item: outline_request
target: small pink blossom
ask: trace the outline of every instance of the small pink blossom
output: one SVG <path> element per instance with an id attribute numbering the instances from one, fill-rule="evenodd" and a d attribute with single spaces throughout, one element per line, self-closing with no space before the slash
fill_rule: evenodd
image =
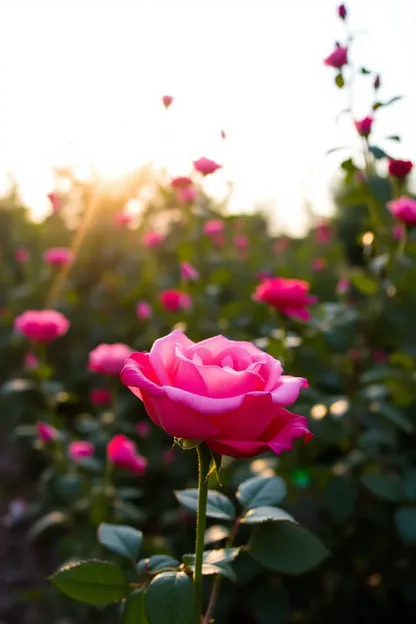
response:
<path id="1" fill-rule="evenodd" d="M 145 301 L 141 301 L 136 304 L 136 314 L 139 320 L 146 320 L 152 317 L 152 308 L 150 304 Z"/>
<path id="2" fill-rule="evenodd" d="M 93 457 L 94 453 L 94 447 L 93 443 L 86 441 L 74 441 L 69 444 L 68 449 L 68 453 L 71 459 L 76 462 L 81 459 Z"/>
<path id="3" fill-rule="evenodd" d="M 112 395 L 109 389 L 105 388 L 96 388 L 91 391 L 89 395 L 89 399 L 91 404 L 95 406 L 99 407 L 110 406 L 112 399 Z"/>
<path id="4" fill-rule="evenodd" d="M 205 176 L 213 173 L 223 166 L 210 159 L 201 156 L 201 158 L 193 162 L 195 170 Z"/>
<path id="5" fill-rule="evenodd" d="M 401 240 L 404 234 L 404 228 L 402 224 L 395 224 L 393 227 L 393 236 L 395 240 Z"/>
<path id="6" fill-rule="evenodd" d="M 197 191 L 194 187 L 190 186 L 185 188 L 180 188 L 178 189 L 176 194 L 179 202 L 184 203 L 190 203 L 194 202 L 197 196 Z"/>
<path id="7" fill-rule="evenodd" d="M 114 214 L 114 223 L 118 226 L 125 226 L 129 225 L 134 221 L 134 217 L 130 214 L 123 211 L 119 211 Z"/>
<path id="8" fill-rule="evenodd" d="M 170 184 L 173 189 L 185 188 L 193 185 L 193 182 L 191 178 L 186 176 L 179 176 L 172 179 Z"/>
<path id="9" fill-rule="evenodd" d="M 70 322 L 65 316 L 58 312 L 53 310 L 28 310 L 15 318 L 14 329 L 17 333 L 21 334 L 33 342 L 44 343 L 52 341 L 61 336 L 67 333 L 70 326 Z"/>
<path id="10" fill-rule="evenodd" d="M 198 279 L 199 275 L 198 271 L 188 263 L 184 262 L 180 264 L 180 271 L 182 279 L 186 280 L 186 281 L 190 280 L 194 280 Z"/>
<path id="11" fill-rule="evenodd" d="M 263 281 L 258 286 L 253 296 L 253 299 L 270 305 L 289 317 L 298 318 L 305 321 L 309 320 L 311 315 L 308 306 L 316 302 L 316 298 L 309 295 L 309 283 L 301 280 L 274 277 Z"/>
<path id="12" fill-rule="evenodd" d="M 340 69 L 348 63 L 348 48 L 340 46 L 335 48 L 335 49 L 324 61 L 325 65 L 338 69 Z"/>
<path id="13" fill-rule="evenodd" d="M 16 261 L 20 264 L 24 264 L 30 260 L 30 255 L 29 251 L 25 248 L 19 248 L 15 250 L 14 257 Z"/>
<path id="14" fill-rule="evenodd" d="M 319 272 L 323 270 L 327 265 L 327 263 L 325 259 L 321 258 L 315 258 L 314 260 L 313 258 L 311 265 L 312 271 L 317 272 Z"/>
<path id="15" fill-rule="evenodd" d="M 24 367 L 29 370 L 32 370 L 38 368 L 39 364 L 39 360 L 35 354 L 31 352 L 27 352 L 24 357 Z"/>
<path id="16" fill-rule="evenodd" d="M 61 199 L 54 193 L 51 193 L 47 195 L 47 196 L 51 203 L 52 207 L 52 211 L 55 215 L 56 214 L 60 212 L 62 207 L 61 203 Z"/>
<path id="17" fill-rule="evenodd" d="M 89 354 L 89 361 L 88 368 L 92 371 L 103 375 L 116 376 L 120 373 L 126 359 L 132 352 L 131 348 L 122 343 L 115 343 L 111 344 L 101 344 L 94 349 Z"/>
<path id="18" fill-rule="evenodd" d="M 189 310 L 192 304 L 192 300 L 189 294 L 180 291 L 175 289 L 170 289 L 163 291 L 160 295 L 160 301 L 162 305 L 167 311 L 172 312 L 177 312 L 181 310 Z"/>
<path id="19" fill-rule="evenodd" d="M 350 282 L 346 279 L 340 279 L 337 284 L 336 289 L 336 293 L 341 295 L 345 294 L 349 291 L 350 287 Z"/>
<path id="20" fill-rule="evenodd" d="M 373 118 L 371 116 L 367 116 L 361 120 L 357 121 L 354 122 L 357 131 L 360 136 L 365 137 L 365 138 L 369 136 L 371 132 L 373 122 Z"/>
<path id="21" fill-rule="evenodd" d="M 287 237 L 281 236 L 273 245 L 273 251 L 278 254 L 281 254 L 285 252 L 289 246 L 289 240 Z"/>
<path id="22" fill-rule="evenodd" d="M 416 225 L 416 200 L 407 196 L 401 196 L 399 199 L 388 202 L 387 206 L 393 216 L 404 223 L 408 225 L 412 226 Z"/>
<path id="23" fill-rule="evenodd" d="M 169 95 L 164 95 L 162 98 L 162 102 L 165 108 L 168 109 L 172 104 L 174 99 L 173 96 Z"/>
<path id="24" fill-rule="evenodd" d="M 330 242 L 333 237 L 334 233 L 332 226 L 326 221 L 321 221 L 316 227 L 314 231 L 314 236 L 317 243 L 321 244 L 325 244 Z"/>
<path id="25" fill-rule="evenodd" d="M 204 225 L 204 233 L 208 236 L 215 236 L 224 232 L 224 227 L 225 229 L 224 223 L 222 220 L 218 219 L 208 220 Z"/>
<path id="26" fill-rule="evenodd" d="M 338 14 L 341 19 L 345 20 L 347 16 L 347 12 L 346 8 L 344 4 L 341 4 L 338 8 Z"/>
<path id="27" fill-rule="evenodd" d="M 110 441 L 107 446 L 107 455 L 110 462 L 117 467 L 141 476 L 145 473 L 147 466 L 147 460 L 138 453 L 137 448 L 133 441 L 121 434 L 117 434 Z"/>
<path id="28" fill-rule="evenodd" d="M 234 237 L 234 244 L 238 250 L 245 250 L 247 249 L 249 245 L 249 241 L 247 236 L 243 234 L 241 234 Z"/>
<path id="29" fill-rule="evenodd" d="M 175 460 L 175 456 L 174 449 L 171 449 L 167 451 L 164 451 L 162 456 L 163 462 L 163 463 L 167 465 L 171 465 Z"/>
<path id="30" fill-rule="evenodd" d="M 54 442 L 58 438 L 58 434 L 57 430 L 53 427 L 44 422 L 36 422 L 37 435 L 39 440 L 46 444 Z"/>
<path id="31" fill-rule="evenodd" d="M 136 428 L 137 435 L 142 439 L 143 439 L 147 438 L 150 432 L 150 424 L 146 421 L 141 421 L 137 423 Z"/>
<path id="32" fill-rule="evenodd" d="M 388 360 L 388 356 L 387 355 L 383 350 L 379 349 L 377 350 L 375 350 L 373 354 L 373 360 L 378 363 L 384 363 Z"/>
<path id="33" fill-rule="evenodd" d="M 72 262 L 74 258 L 73 252 L 69 248 L 63 247 L 59 247 L 55 248 L 51 248 L 46 251 L 43 256 L 44 259 L 49 265 L 58 267 L 68 264 Z"/>
<path id="34" fill-rule="evenodd" d="M 159 233 L 152 231 L 148 231 L 143 234 L 142 241 L 143 245 L 148 248 L 156 248 L 160 246 L 163 241 L 163 237 Z"/>

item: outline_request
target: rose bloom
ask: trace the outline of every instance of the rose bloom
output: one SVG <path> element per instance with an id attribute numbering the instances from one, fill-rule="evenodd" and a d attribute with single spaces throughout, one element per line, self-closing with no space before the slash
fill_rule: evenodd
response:
<path id="1" fill-rule="evenodd" d="M 138 318 L 138 319 L 143 320 L 149 319 L 152 315 L 152 308 L 148 302 L 144 301 L 141 301 L 136 304 L 136 314 Z"/>
<path id="2" fill-rule="evenodd" d="M 59 213 L 61 209 L 61 201 L 59 197 L 54 193 L 51 193 L 47 195 L 47 196 L 51 203 L 52 207 L 52 212 L 55 214 Z"/>
<path id="3" fill-rule="evenodd" d="M 123 211 L 120 211 L 115 213 L 113 219 L 114 219 L 114 223 L 118 226 L 126 226 L 132 223 L 134 219 L 133 215 L 130 214 Z"/>
<path id="4" fill-rule="evenodd" d="M 393 236 L 395 240 L 401 240 L 404 234 L 404 228 L 402 224 L 395 224 L 393 228 Z"/>
<path id="5" fill-rule="evenodd" d="M 334 51 L 324 60 L 325 65 L 338 69 L 342 68 L 342 67 L 348 63 L 348 48 L 340 46 L 341 47 L 336 47 Z"/>
<path id="6" fill-rule="evenodd" d="M 201 158 L 193 162 L 195 170 L 204 175 L 205 176 L 213 173 L 223 166 L 214 161 L 204 157 Z"/>
<path id="7" fill-rule="evenodd" d="M 250 343 L 233 341 L 219 335 L 196 344 L 181 332 L 176 330 L 168 335 L 157 340 L 149 353 L 134 353 L 128 358 L 121 374 L 121 380 L 143 403 L 151 420 L 173 437 L 206 443 L 212 451 L 235 457 L 252 457 L 269 450 L 278 454 L 292 446 L 293 439 L 304 436 L 306 441 L 312 436 L 308 430 L 306 418 L 291 413 L 284 408 L 297 400 L 300 389 L 308 385 L 306 379 L 283 375 L 281 363 Z"/>
<path id="8" fill-rule="evenodd" d="M 258 286 L 253 297 L 256 300 L 268 304 L 287 316 L 301 319 L 307 321 L 310 319 L 310 312 L 306 307 L 316 302 L 316 298 L 309 295 L 309 284 L 302 280 L 273 277 L 265 280 Z"/>
<path id="9" fill-rule="evenodd" d="M 69 444 L 68 449 L 68 453 L 71 459 L 76 462 L 81 459 L 93 457 L 94 453 L 94 447 L 93 443 L 86 441 L 74 441 Z"/>
<path id="10" fill-rule="evenodd" d="M 14 257 L 17 263 L 22 264 L 28 262 L 30 258 L 30 255 L 28 250 L 24 248 L 19 248 L 15 250 Z"/>
<path id="11" fill-rule="evenodd" d="M 169 289 L 164 291 L 160 295 L 160 301 L 163 306 L 167 311 L 172 312 L 176 312 L 180 310 L 186 310 L 190 309 L 192 302 L 190 295 L 175 289 Z"/>
<path id="12" fill-rule="evenodd" d="M 189 203 L 194 202 L 197 196 L 197 192 L 195 188 L 191 186 L 184 188 L 179 188 L 176 193 L 178 201 L 182 203 Z"/>
<path id="13" fill-rule="evenodd" d="M 68 264 L 73 261 L 74 256 L 72 252 L 69 248 L 63 247 L 59 247 L 55 248 L 52 248 L 46 251 L 43 256 L 44 260 L 49 264 L 53 266 L 60 266 Z"/>
<path id="14" fill-rule="evenodd" d="M 349 290 L 350 288 L 350 284 L 348 280 L 344 279 L 340 279 L 336 286 L 336 293 L 342 295 L 342 294 L 346 294 Z"/>
<path id="15" fill-rule="evenodd" d="M 341 19 L 345 20 L 346 16 L 347 16 L 347 12 L 346 8 L 344 4 L 341 4 L 338 8 L 338 14 Z"/>
<path id="16" fill-rule="evenodd" d="M 317 225 L 314 232 L 314 236 L 317 243 L 321 244 L 325 244 L 331 241 L 333 234 L 333 229 L 329 223 L 325 221 L 323 221 Z"/>
<path id="17" fill-rule="evenodd" d="M 39 361 L 37 357 L 34 353 L 30 352 L 29 352 L 25 354 L 24 359 L 24 367 L 29 370 L 33 370 L 39 366 Z"/>
<path id="18" fill-rule="evenodd" d="M 242 234 L 235 236 L 234 240 L 234 244 L 238 249 L 243 250 L 247 249 L 248 245 L 249 245 L 249 241 L 246 235 Z"/>
<path id="19" fill-rule="evenodd" d="M 105 375 L 115 376 L 119 374 L 123 366 L 126 359 L 132 351 L 130 347 L 122 343 L 115 343 L 113 344 L 101 344 L 94 349 L 89 354 L 89 370 Z"/>
<path id="20" fill-rule="evenodd" d="M 174 99 L 173 96 L 169 95 L 164 95 L 162 98 L 162 102 L 165 108 L 168 109 L 171 105 L 172 104 Z"/>
<path id="21" fill-rule="evenodd" d="M 399 199 L 388 202 L 387 206 L 391 213 L 395 217 L 404 223 L 412 226 L 416 225 L 416 200 L 407 196 L 401 196 Z"/>
<path id="22" fill-rule="evenodd" d="M 62 314 L 53 310 L 28 310 L 16 317 L 14 324 L 14 330 L 18 333 L 23 335 L 30 340 L 36 342 L 44 343 L 52 341 L 61 336 L 67 333 L 70 326 L 69 320 Z"/>
<path id="23" fill-rule="evenodd" d="M 208 220 L 204 225 L 204 233 L 209 236 L 215 236 L 224 232 L 224 223 L 222 220 L 218 219 Z"/>
<path id="24" fill-rule="evenodd" d="M 314 260 L 313 258 L 311 265 L 312 271 L 317 272 L 322 271 L 327 265 L 327 263 L 325 259 L 321 258 L 315 258 Z"/>
<path id="25" fill-rule="evenodd" d="M 359 121 L 355 121 L 354 123 L 357 131 L 360 136 L 364 137 L 368 137 L 371 132 L 373 122 L 373 118 L 370 116 L 368 116 Z"/>
<path id="26" fill-rule="evenodd" d="M 389 175 L 398 179 L 403 179 L 407 177 L 410 173 L 412 171 L 413 165 L 412 161 L 401 160 L 397 160 L 389 159 L 388 168 Z"/>
<path id="27" fill-rule="evenodd" d="M 37 435 L 39 440 L 46 444 L 53 442 L 57 439 L 58 435 L 57 430 L 53 427 L 44 422 L 36 422 Z"/>
<path id="28" fill-rule="evenodd" d="M 191 280 L 195 280 L 199 278 L 199 274 L 197 270 L 191 265 L 189 263 L 183 262 L 180 265 L 180 272 L 182 279 L 187 280 L 185 281 Z"/>
<path id="29" fill-rule="evenodd" d="M 121 434 L 116 434 L 110 441 L 107 446 L 107 454 L 109 461 L 117 467 L 121 468 L 138 475 L 143 475 L 147 466 L 147 460 L 138 453 L 136 446 L 132 440 Z"/>
<path id="30" fill-rule="evenodd" d="M 91 404 L 98 407 L 101 406 L 107 406 L 111 404 L 112 399 L 112 395 L 110 391 L 106 388 L 96 388 L 91 391 L 89 395 L 89 399 Z"/>
<path id="31" fill-rule="evenodd" d="M 193 182 L 191 178 L 186 176 L 179 176 L 172 179 L 170 184 L 173 189 L 186 188 L 193 185 Z"/>
<path id="32" fill-rule="evenodd" d="M 149 231 L 144 233 L 142 238 L 142 242 L 145 247 L 151 248 L 155 248 L 160 246 L 163 240 L 163 237 L 159 234 L 153 231 Z"/>

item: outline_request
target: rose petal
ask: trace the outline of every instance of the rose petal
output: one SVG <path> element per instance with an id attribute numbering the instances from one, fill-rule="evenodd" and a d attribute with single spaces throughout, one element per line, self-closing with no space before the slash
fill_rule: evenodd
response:
<path id="1" fill-rule="evenodd" d="M 121 381 L 138 397 L 143 400 L 141 391 L 150 396 L 156 397 L 164 394 L 163 389 L 157 383 L 157 378 L 155 372 L 152 367 L 150 361 L 149 354 L 145 353 L 134 353 L 128 357 L 120 374 Z"/>
<path id="2" fill-rule="evenodd" d="M 174 369 L 175 347 L 176 344 L 180 344 L 184 348 L 188 348 L 194 344 L 191 340 L 189 340 L 180 330 L 175 330 L 163 338 L 161 338 L 156 340 L 152 347 L 149 356 L 150 361 L 158 379 L 161 385 L 171 385 L 170 371 Z"/>
<path id="3" fill-rule="evenodd" d="M 282 375 L 279 380 L 277 386 L 272 391 L 272 396 L 273 402 L 282 405 L 291 405 L 298 397 L 301 388 L 308 387 L 308 383 L 306 379 L 298 377 L 294 377 L 285 375 Z"/>

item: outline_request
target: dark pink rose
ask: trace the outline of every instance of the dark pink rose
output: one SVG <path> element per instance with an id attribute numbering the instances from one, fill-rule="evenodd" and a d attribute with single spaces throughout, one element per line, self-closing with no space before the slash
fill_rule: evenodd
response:
<path id="1" fill-rule="evenodd" d="M 57 430 L 53 427 L 44 422 L 36 422 L 37 435 L 39 440 L 46 444 L 54 442 L 58 438 L 58 434 Z"/>
<path id="2" fill-rule="evenodd" d="M 172 312 L 177 312 L 180 310 L 186 310 L 190 309 L 192 302 L 190 295 L 175 289 L 169 289 L 164 291 L 160 295 L 160 301 L 163 306 L 167 311 Z"/>
<path id="3" fill-rule="evenodd" d="M 126 359 L 132 351 L 128 346 L 122 343 L 116 343 L 112 344 L 101 344 L 94 349 L 89 354 L 89 370 L 105 375 L 114 376 L 119 375 Z"/>
<path id="4" fill-rule="evenodd" d="M 185 188 L 186 188 L 193 185 L 193 183 L 192 179 L 186 176 L 179 176 L 172 179 L 170 184 L 172 188 L 176 189 Z"/>
<path id="5" fill-rule="evenodd" d="M 300 389 L 308 385 L 305 379 L 283 375 L 281 363 L 249 342 L 236 342 L 219 335 L 198 343 L 191 342 L 182 332 L 175 330 L 170 334 L 157 340 L 149 353 L 134 353 L 129 357 L 121 374 L 121 380 L 143 402 L 151 420 L 171 436 L 206 443 L 212 451 L 235 457 L 252 457 L 269 450 L 278 454 L 292 446 L 293 439 L 300 437 L 311 438 L 306 418 L 293 414 L 284 408 L 297 400 Z"/>
<path id="6" fill-rule="evenodd" d="M 189 186 L 190 187 L 183 188 L 179 188 L 176 193 L 179 202 L 184 203 L 190 203 L 194 202 L 197 196 L 197 191 L 195 187 Z"/>
<path id="7" fill-rule="evenodd" d="M 217 236 L 218 234 L 222 234 L 224 231 L 224 223 L 222 220 L 218 219 L 208 220 L 204 225 L 204 233 L 209 236 Z"/>
<path id="8" fill-rule="evenodd" d="M 20 264 L 24 264 L 30 260 L 30 254 L 28 250 L 24 248 L 19 248 L 15 250 L 14 257 L 16 261 Z"/>
<path id="9" fill-rule="evenodd" d="M 401 196 L 399 199 L 388 202 L 387 205 L 392 215 L 404 223 L 412 226 L 416 225 L 416 200 L 407 196 Z"/>
<path id="10" fill-rule="evenodd" d="M 195 170 L 204 175 L 205 176 L 213 173 L 223 166 L 214 161 L 204 157 L 201 158 L 193 162 Z"/>
<path id="11" fill-rule="evenodd" d="M 144 233 L 142 238 L 142 242 L 145 247 L 152 248 L 156 248 L 160 246 L 163 241 L 163 237 L 159 233 L 152 231 L 148 231 Z"/>
<path id="12" fill-rule="evenodd" d="M 72 460 L 76 462 L 81 459 L 93 457 L 94 453 L 94 447 L 93 443 L 86 441 L 74 441 L 69 444 L 68 449 L 68 453 Z"/>
<path id="13" fill-rule="evenodd" d="M 357 131 L 359 135 L 363 137 L 367 137 L 370 135 L 372 127 L 373 122 L 373 118 L 370 116 L 368 116 L 359 121 L 355 121 L 354 123 Z"/>
<path id="14" fill-rule="evenodd" d="M 39 364 L 39 360 L 35 354 L 31 352 L 29 352 L 25 354 L 24 359 L 24 367 L 29 370 L 32 370 L 38 368 Z"/>
<path id="15" fill-rule="evenodd" d="M 70 322 L 65 316 L 58 312 L 53 310 L 27 310 L 16 318 L 14 324 L 15 331 L 23 335 L 30 340 L 36 342 L 44 343 L 52 341 L 61 336 L 67 333 L 70 326 Z"/>
<path id="16" fill-rule="evenodd" d="M 395 240 L 401 240 L 404 234 L 404 226 L 401 224 L 395 224 L 393 227 L 393 236 Z"/>
<path id="17" fill-rule="evenodd" d="M 247 249 L 249 245 L 249 241 L 247 236 L 243 234 L 241 234 L 234 237 L 234 245 L 238 248 L 236 249 L 245 250 Z"/>
<path id="18" fill-rule="evenodd" d="M 338 7 L 338 14 L 341 19 L 345 20 L 347 15 L 347 11 L 345 6 L 346 5 L 342 4 Z"/>
<path id="19" fill-rule="evenodd" d="M 348 48 L 340 46 L 341 47 L 336 47 L 334 51 L 324 60 L 325 65 L 338 69 L 342 68 L 342 67 L 348 63 Z"/>
<path id="20" fill-rule="evenodd" d="M 309 295 L 309 284 L 301 280 L 274 277 L 263 281 L 257 288 L 253 297 L 256 300 L 268 304 L 287 316 L 301 319 L 307 321 L 310 319 L 310 312 L 307 307 L 316 302 L 316 298 Z"/>
<path id="21" fill-rule="evenodd" d="M 344 279 L 340 279 L 336 287 L 336 293 L 341 295 L 345 294 L 349 291 L 350 287 L 350 284 L 348 280 Z"/>
<path id="22" fill-rule="evenodd" d="M 314 236 L 317 243 L 321 244 L 325 244 L 330 242 L 333 237 L 334 233 L 332 226 L 326 221 L 323 221 L 317 225 L 314 231 Z"/>
<path id="23" fill-rule="evenodd" d="M 410 173 L 412 171 L 413 165 L 412 161 L 401 160 L 397 160 L 389 159 L 388 168 L 389 175 L 390 175 L 398 179 L 403 179 L 407 177 Z"/>
<path id="24" fill-rule="evenodd" d="M 186 281 L 198 279 L 199 275 L 198 271 L 191 265 L 188 263 L 184 262 L 180 264 L 180 272 L 182 279 Z"/>
<path id="25" fill-rule="evenodd" d="M 43 257 L 45 261 L 49 264 L 53 266 L 60 266 L 68 264 L 72 262 L 74 258 L 73 252 L 69 248 L 63 247 L 59 247 L 55 248 L 51 248 L 44 253 Z"/>
<path id="26" fill-rule="evenodd" d="M 89 395 L 89 399 L 92 405 L 99 407 L 109 406 L 112 401 L 112 395 L 109 389 L 105 388 L 97 388 L 92 390 Z"/>
<path id="27" fill-rule="evenodd" d="M 136 446 L 132 440 L 121 434 L 117 434 L 110 441 L 107 446 L 107 454 L 109 461 L 117 467 L 128 471 L 138 475 L 142 475 L 145 473 L 147 465 L 147 460 L 138 453 Z"/>
<path id="28" fill-rule="evenodd" d="M 137 317 L 141 320 L 146 320 L 152 317 L 152 308 L 150 304 L 145 301 L 141 301 L 136 304 L 136 313 Z"/>
<path id="29" fill-rule="evenodd" d="M 165 108 L 168 109 L 172 104 L 174 99 L 173 96 L 169 95 L 164 95 L 162 98 L 162 102 Z"/>

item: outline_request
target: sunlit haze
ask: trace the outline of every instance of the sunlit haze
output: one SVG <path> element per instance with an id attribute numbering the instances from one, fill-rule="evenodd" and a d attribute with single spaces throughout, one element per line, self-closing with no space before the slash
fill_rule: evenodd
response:
<path id="1" fill-rule="evenodd" d="M 93 168 L 105 177 L 113 177 L 149 161 L 175 174 L 188 173 L 193 159 L 206 155 L 225 165 L 212 184 L 212 192 L 221 195 L 228 181 L 234 181 L 233 210 L 251 210 L 255 204 L 270 204 L 276 222 L 296 233 L 304 226 L 306 201 L 321 215 L 331 211 L 329 188 L 342 155 L 325 156 L 329 147 L 355 144 L 350 119 L 343 118 L 335 125 L 336 113 L 346 106 L 346 94 L 333 85 L 334 72 L 321 61 L 344 36 L 334 0 L 175 0 L 37 0 L 3 0 L 0 46 L 0 174 L 5 181 L 12 173 L 20 186 L 24 200 L 38 216 L 48 208 L 44 195 L 53 188 L 52 166 L 70 164 L 83 176 Z M 416 89 L 412 62 L 416 57 L 416 0 L 351 0 L 347 2 L 353 29 L 360 30 L 351 57 L 382 74 L 381 99 L 404 94 L 404 100 L 378 113 L 374 141 L 394 156 L 416 159 Z M 371 81 L 362 76 L 357 83 L 356 117 L 364 116 L 371 101 Z M 166 92 L 176 99 L 167 113 L 159 101 Z M 383 137 L 393 134 L 403 135 L 402 144 L 383 141 Z M 221 128 L 228 134 L 225 142 L 220 139 Z"/>

